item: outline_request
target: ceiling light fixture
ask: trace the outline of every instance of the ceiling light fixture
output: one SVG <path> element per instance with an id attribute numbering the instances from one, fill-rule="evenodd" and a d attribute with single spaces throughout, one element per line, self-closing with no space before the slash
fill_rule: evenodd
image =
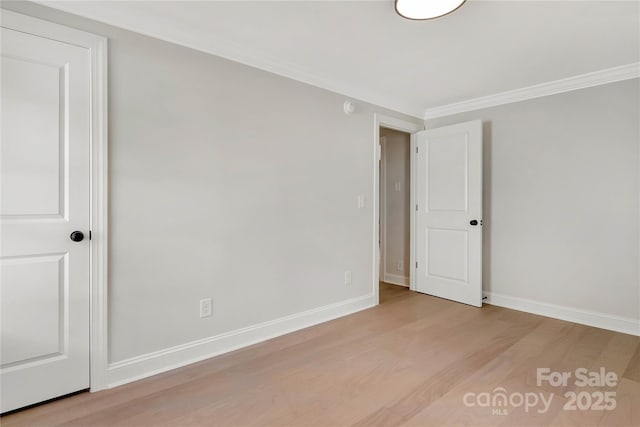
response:
<path id="1" fill-rule="evenodd" d="M 395 9 L 398 14 L 405 18 L 415 20 L 425 20 L 437 18 L 451 13 L 459 8 L 464 4 L 466 0 L 395 0 Z"/>

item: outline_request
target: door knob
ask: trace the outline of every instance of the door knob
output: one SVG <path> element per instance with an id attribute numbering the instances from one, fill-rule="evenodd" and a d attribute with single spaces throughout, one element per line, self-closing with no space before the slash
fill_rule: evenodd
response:
<path id="1" fill-rule="evenodd" d="M 475 220 L 471 220 L 470 223 L 470 225 L 475 226 L 479 225 L 478 224 L 478 221 L 474 219 Z"/>
<path id="2" fill-rule="evenodd" d="M 70 239 L 75 242 L 81 242 L 84 238 L 84 234 L 80 231 L 73 231 L 70 235 Z"/>

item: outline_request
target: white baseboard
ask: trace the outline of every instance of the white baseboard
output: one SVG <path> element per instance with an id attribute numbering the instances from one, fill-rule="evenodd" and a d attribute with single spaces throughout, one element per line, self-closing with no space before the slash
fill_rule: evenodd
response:
<path id="1" fill-rule="evenodd" d="M 107 389 L 154 375 L 196 362 L 254 344 L 311 326 L 366 309 L 375 306 L 375 299 L 373 294 L 369 294 L 266 322 L 158 351 L 146 354 L 110 364 L 107 370 Z"/>
<path id="2" fill-rule="evenodd" d="M 384 273 L 383 278 L 383 282 L 396 285 L 402 286 L 409 287 L 409 277 L 407 277 L 399 275 Z"/>
<path id="3" fill-rule="evenodd" d="M 579 309 L 536 301 L 533 300 L 486 292 L 484 294 L 487 298 L 483 302 L 493 305 L 526 312 L 581 324 L 614 331 L 633 335 L 640 336 L 640 319 L 636 319 Z"/>

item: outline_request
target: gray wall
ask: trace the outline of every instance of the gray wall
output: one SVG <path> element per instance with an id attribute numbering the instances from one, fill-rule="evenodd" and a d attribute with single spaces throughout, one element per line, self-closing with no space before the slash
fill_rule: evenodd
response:
<path id="1" fill-rule="evenodd" d="M 493 293 L 638 319 L 640 314 L 639 253 L 639 203 L 640 79 L 627 81 L 431 120 L 426 125 L 430 128 L 481 118 L 484 128 L 484 289 Z"/>
<path id="2" fill-rule="evenodd" d="M 109 37 L 110 250 L 109 315 L 110 362 L 114 362 L 370 293 L 373 289 L 373 201 L 374 111 L 406 118 L 361 102 L 353 117 L 342 112 L 343 96 L 189 49 L 31 4 L 3 2 L 3 7 Z M 213 297 L 213 317 L 199 319 L 199 299 Z M 357 209 L 357 196 L 363 193 L 368 201 L 365 209 Z M 344 270 L 353 271 L 353 284 L 344 286 Z"/>
<path id="3" fill-rule="evenodd" d="M 383 254 L 382 274 L 381 279 L 388 282 L 409 285 L 410 227 L 409 205 L 410 201 L 410 134 L 381 127 L 380 136 L 385 138 L 384 149 L 384 156 L 382 164 L 382 175 L 384 180 L 381 188 L 384 192 L 384 201 L 381 207 L 381 214 L 385 219 L 384 224 L 386 231 L 381 229 L 385 236 L 381 250 Z M 401 263 L 401 270 L 398 269 L 398 263 Z M 399 190 L 395 187 L 399 183 Z M 397 283 L 402 281 L 406 283 Z"/>

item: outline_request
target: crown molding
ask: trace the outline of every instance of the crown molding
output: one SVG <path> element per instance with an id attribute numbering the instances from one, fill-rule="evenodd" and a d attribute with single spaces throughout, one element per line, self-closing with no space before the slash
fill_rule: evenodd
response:
<path id="1" fill-rule="evenodd" d="M 80 16 L 116 27 L 220 57 L 297 81 L 350 98 L 425 120 L 542 97 L 589 87 L 640 77 L 640 62 L 620 66 L 531 86 L 431 108 L 425 110 L 424 105 L 412 105 L 374 91 L 361 87 L 357 87 L 337 79 L 328 79 L 247 46 L 241 45 L 206 34 L 199 33 L 192 28 L 178 28 L 175 23 L 142 19 L 138 15 L 113 7 L 113 3 L 65 1 L 61 2 L 53 0 L 33 0 L 34 3 Z"/>
<path id="2" fill-rule="evenodd" d="M 336 79 L 327 79 L 255 49 L 206 34 L 199 33 L 192 28 L 180 28 L 173 21 L 171 26 L 160 20 L 156 21 L 128 13 L 115 7 L 111 4 L 101 8 L 99 3 L 89 2 L 91 9 L 81 2 L 68 1 L 60 3 L 54 0 L 33 0 L 38 4 L 116 27 L 220 57 L 297 81 L 367 103 L 417 118 L 422 118 L 424 106 L 406 104 L 374 91 L 352 85 Z"/>
<path id="3" fill-rule="evenodd" d="M 531 86 L 450 104 L 428 109 L 424 113 L 425 120 L 502 105 L 576 90 L 621 81 L 640 77 L 640 61 L 629 64 L 615 67 Z"/>

